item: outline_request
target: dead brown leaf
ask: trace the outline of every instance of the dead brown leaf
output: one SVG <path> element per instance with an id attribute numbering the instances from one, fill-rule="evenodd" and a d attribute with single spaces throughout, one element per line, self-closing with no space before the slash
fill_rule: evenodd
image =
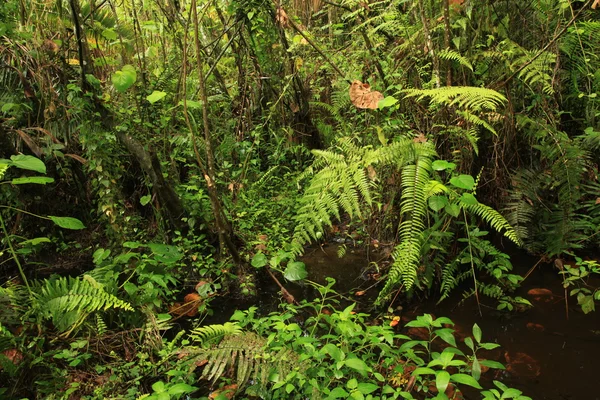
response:
<path id="1" fill-rule="evenodd" d="M 427 142 L 427 139 L 423 133 L 418 134 L 413 140 L 413 142 L 418 143 L 423 143 Z"/>
<path id="2" fill-rule="evenodd" d="M 275 18 L 277 23 L 280 27 L 285 28 L 288 26 L 288 21 L 289 19 L 286 13 L 283 9 L 282 7 L 278 7 L 277 9 Z"/>
<path id="3" fill-rule="evenodd" d="M 380 92 L 376 91 L 372 91 L 369 84 L 364 84 L 358 80 L 354 80 L 351 85 L 349 92 L 350 98 L 352 102 L 357 108 L 364 109 L 377 109 L 379 101 L 383 99 L 384 97 Z"/>
<path id="4" fill-rule="evenodd" d="M 599 4 L 600 6 L 600 0 L 595 0 L 593 4 L 591 6 L 592 9 L 596 9 L 598 6 Z"/>
<path id="5" fill-rule="evenodd" d="M 230 384 L 232 385 L 227 385 L 209 394 L 208 398 L 212 400 L 216 399 L 220 396 L 224 396 L 229 399 L 232 399 L 235 394 L 238 387 L 238 385 L 236 384 Z"/>

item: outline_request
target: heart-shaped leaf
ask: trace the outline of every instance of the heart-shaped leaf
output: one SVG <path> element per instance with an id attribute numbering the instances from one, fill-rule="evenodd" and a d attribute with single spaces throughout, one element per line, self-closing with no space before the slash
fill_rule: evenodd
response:
<path id="1" fill-rule="evenodd" d="M 135 69 L 132 65 L 126 65 L 120 70 L 115 72 L 112 77 L 112 82 L 115 87 L 119 92 L 124 93 L 128 89 L 136 82 L 137 76 Z"/>

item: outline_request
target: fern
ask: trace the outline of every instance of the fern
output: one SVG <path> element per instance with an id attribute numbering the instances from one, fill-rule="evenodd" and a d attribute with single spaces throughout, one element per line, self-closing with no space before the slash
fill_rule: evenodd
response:
<path id="1" fill-rule="evenodd" d="M 485 221 L 497 231 L 503 233 L 503 235 L 518 245 L 523 244 L 515 231 L 505 218 L 497 211 L 490 207 L 481 203 L 477 203 L 475 204 L 465 204 L 464 207 L 473 214 L 480 216 Z"/>
<path id="2" fill-rule="evenodd" d="M 265 350 L 267 340 L 255 334 L 247 332 L 241 332 L 236 324 L 232 324 L 227 328 L 223 325 L 204 330 L 201 337 L 210 337 L 214 338 L 228 330 L 234 330 L 235 334 L 226 334 L 218 344 L 206 349 L 198 348 L 190 348 L 191 360 L 194 369 L 198 364 L 205 365 L 200 378 L 215 382 L 229 371 L 233 372 L 235 381 L 239 388 L 243 387 L 251 377 L 257 380 L 260 385 L 265 387 L 268 382 L 269 375 L 273 372 L 277 373 L 281 376 L 285 376 L 295 368 L 301 367 L 298 355 L 286 347 L 282 347 L 276 351 Z"/>
<path id="3" fill-rule="evenodd" d="M 422 235 L 425 228 L 425 219 L 427 211 L 427 187 L 432 169 L 431 165 L 433 161 L 429 155 L 422 155 L 417 158 L 415 165 L 407 165 L 402 172 L 402 184 L 403 190 L 401 204 L 401 214 L 407 218 L 399 226 L 400 243 L 395 249 L 393 253 L 394 262 L 390 269 L 386 283 L 379 295 L 378 302 L 387 297 L 393 288 L 400 283 L 404 285 L 406 290 L 410 290 L 416 281 L 418 264 L 420 260 Z"/>
<path id="4" fill-rule="evenodd" d="M 193 329 L 191 333 L 191 338 L 194 340 L 203 344 L 220 339 L 226 335 L 238 335 L 242 333 L 242 328 L 236 323 L 227 322 L 224 324 L 217 324 L 209 325 L 204 327 Z"/>
<path id="5" fill-rule="evenodd" d="M 507 101 L 503 95 L 491 89 L 476 87 L 462 86 L 450 86 L 434 89 L 409 89 L 403 90 L 407 98 L 416 97 L 419 101 L 429 96 L 434 104 L 449 106 L 455 106 L 460 109 L 472 112 L 487 111 L 496 111 L 498 107 Z"/>
<path id="6" fill-rule="evenodd" d="M 81 325 L 90 314 L 99 311 L 106 311 L 110 309 L 121 309 L 127 311 L 133 311 L 131 305 L 104 291 L 102 286 L 89 277 L 84 279 L 69 277 L 61 277 L 56 279 L 47 280 L 40 286 L 36 295 L 34 307 L 43 318 L 50 318 L 57 329 L 61 332 L 65 332 L 65 336 Z"/>
<path id="7" fill-rule="evenodd" d="M 456 51 L 449 49 L 442 49 L 437 53 L 439 58 L 444 60 L 458 62 L 462 66 L 467 68 L 473 72 L 473 67 L 470 61 L 465 57 Z"/>

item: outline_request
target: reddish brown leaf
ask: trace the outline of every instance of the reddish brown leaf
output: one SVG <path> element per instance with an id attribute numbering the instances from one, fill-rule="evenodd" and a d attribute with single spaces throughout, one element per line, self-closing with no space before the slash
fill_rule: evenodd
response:
<path id="1" fill-rule="evenodd" d="M 370 85 L 364 84 L 358 80 L 354 80 L 351 85 L 349 92 L 350 98 L 352 102 L 357 108 L 364 109 L 377 109 L 379 101 L 384 98 L 380 92 L 376 91 L 371 91 Z"/>
<path id="2" fill-rule="evenodd" d="M 236 384 L 232 384 L 223 387 L 209 394 L 208 398 L 212 400 L 216 399 L 220 396 L 224 396 L 229 399 L 232 399 L 235 394 L 238 387 L 238 385 Z"/>

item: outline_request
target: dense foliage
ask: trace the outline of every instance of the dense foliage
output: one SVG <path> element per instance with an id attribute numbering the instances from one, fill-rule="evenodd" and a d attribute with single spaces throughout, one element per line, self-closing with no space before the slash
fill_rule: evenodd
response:
<path id="1" fill-rule="evenodd" d="M 212 398 L 333 399 L 458 398 L 470 390 L 486 399 L 527 397 L 497 381 L 482 381 L 482 367 L 502 369 L 501 363 L 477 356 L 498 346 L 483 341 L 479 326 L 459 344 L 450 319 L 427 314 L 402 322 L 391 303 L 427 297 L 442 301 L 458 290 L 466 298 L 508 313 L 532 305 L 514 292 L 525 277 L 514 272 L 508 252 L 518 246 L 559 269 L 565 288 L 585 313 L 594 312 L 600 291 L 589 278 L 600 273 L 597 262 L 588 258 L 600 245 L 600 152 L 600 25 L 596 0 L 505 1 L 469 0 L 302 1 L 102 0 L 6 1 L 0 4 L 0 392 L 5 398 Z M 383 256 L 369 265 L 368 306 L 358 307 L 334 286 L 311 282 L 302 259 L 307 246 L 337 240 L 341 257 L 352 244 L 375 250 Z M 236 304 L 255 304 L 269 283 L 279 286 L 284 302 L 279 312 L 253 307 L 233 312 Z M 318 299 L 296 299 L 288 289 L 294 284 L 311 286 Z M 230 314 L 212 316 L 224 307 Z"/>

